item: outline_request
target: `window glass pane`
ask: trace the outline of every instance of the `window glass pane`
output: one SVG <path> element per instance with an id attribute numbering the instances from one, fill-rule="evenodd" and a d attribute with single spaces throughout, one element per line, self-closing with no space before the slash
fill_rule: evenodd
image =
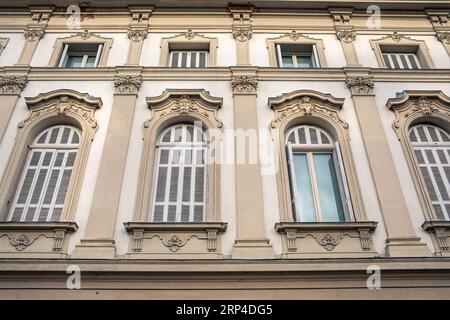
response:
<path id="1" fill-rule="evenodd" d="M 409 69 L 408 63 L 407 63 L 405 55 L 399 55 L 401 62 L 401 67 L 406 68 L 404 69 Z"/>
<path id="2" fill-rule="evenodd" d="M 295 176 L 297 188 L 298 195 L 298 199 L 300 215 L 300 220 L 303 222 L 316 222 L 316 215 L 313 198 L 311 180 L 309 168 L 307 160 L 307 155 L 303 153 L 294 153 L 293 156 L 294 160 Z"/>
<path id="3" fill-rule="evenodd" d="M 187 52 L 183 52 L 181 58 L 181 65 L 179 67 L 185 68 L 187 65 Z"/>
<path id="4" fill-rule="evenodd" d="M 69 56 L 66 65 L 66 67 L 70 68 L 81 67 L 83 59 L 83 57 L 81 56 Z"/>
<path id="5" fill-rule="evenodd" d="M 293 67 L 293 65 L 292 56 L 288 55 L 290 56 L 282 56 L 282 66 L 285 67 Z"/>
<path id="6" fill-rule="evenodd" d="M 317 153 L 313 155 L 320 201 L 320 205 L 322 213 L 322 218 L 324 222 L 345 221 L 345 216 L 343 211 L 342 202 L 340 195 L 339 186 L 337 180 L 336 172 L 333 159 L 331 154 L 321 154 Z"/>
<path id="7" fill-rule="evenodd" d="M 178 67 L 178 65 L 179 53 L 177 52 L 172 52 L 172 60 L 171 67 Z"/>
<path id="8" fill-rule="evenodd" d="M 383 54 L 383 58 L 386 66 L 388 68 L 392 68 L 389 58 L 389 56 L 385 54 Z"/>
<path id="9" fill-rule="evenodd" d="M 302 68 L 311 68 L 313 67 L 313 63 L 312 56 L 297 56 L 297 67 Z"/>
<path id="10" fill-rule="evenodd" d="M 415 55 L 409 54 L 411 55 L 408 55 L 409 60 L 413 69 L 419 69 L 419 67 L 417 63 L 416 62 Z"/>
<path id="11" fill-rule="evenodd" d="M 86 67 L 95 67 L 95 65 L 96 57 L 94 56 L 89 56 L 86 63 Z"/>
<path id="12" fill-rule="evenodd" d="M 207 54 L 205 52 L 201 52 L 199 58 L 199 67 L 206 67 L 206 60 Z"/>
<path id="13" fill-rule="evenodd" d="M 394 64 L 394 68 L 397 69 L 401 68 L 400 67 L 400 66 L 397 60 L 397 56 L 393 54 L 390 55 L 392 60 Z"/>
<path id="14" fill-rule="evenodd" d="M 196 64 L 197 54 L 199 53 L 195 52 L 191 52 L 190 59 L 190 66 L 191 68 L 195 68 L 197 66 Z"/>

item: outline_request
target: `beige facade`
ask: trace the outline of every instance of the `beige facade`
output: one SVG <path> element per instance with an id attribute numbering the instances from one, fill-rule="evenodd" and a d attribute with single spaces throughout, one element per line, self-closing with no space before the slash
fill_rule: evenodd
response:
<path id="1" fill-rule="evenodd" d="M 380 1 L 375 9 L 369 2 L 323 1 L 257 1 L 251 6 L 241 3 L 184 1 L 182 11 L 170 1 L 158 1 L 157 6 L 138 0 L 125 6 L 122 1 L 110 1 L 109 7 L 83 8 L 79 17 L 53 0 L 52 6 L 36 6 L 32 1 L 20 0 L 0 6 L 0 299 L 43 298 L 129 298 L 228 299 L 441 298 L 450 297 L 450 48 L 450 5 L 440 1 L 415 1 L 406 12 L 401 1 Z M 330 217 L 323 194 L 323 171 L 319 169 L 317 154 L 330 155 L 336 208 L 342 215 Z M 81 290 L 67 288 L 68 266 L 77 266 L 81 271 Z M 311 196 L 305 195 L 304 171 L 299 170 L 301 156 L 307 158 Z M 380 289 L 370 287 L 371 270 L 380 270 Z M 305 210 L 306 198 L 311 200 L 311 209 Z M 299 132 L 308 132 L 304 142 Z M 304 213 L 316 212 L 313 218 Z"/>

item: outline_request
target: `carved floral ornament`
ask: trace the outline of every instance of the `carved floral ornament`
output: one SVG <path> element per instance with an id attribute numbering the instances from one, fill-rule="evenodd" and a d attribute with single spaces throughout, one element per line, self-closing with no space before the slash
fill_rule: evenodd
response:
<path id="1" fill-rule="evenodd" d="M 349 87 L 352 94 L 353 95 L 369 95 L 373 94 L 374 82 L 373 77 L 367 76 L 357 76 L 355 77 L 347 76 L 346 81 L 347 86 Z"/>
<path id="2" fill-rule="evenodd" d="M 148 32 L 148 28 L 136 27 L 132 27 L 134 28 L 130 28 L 127 33 L 129 39 L 135 42 L 138 42 L 144 40 L 147 36 Z"/>
<path id="3" fill-rule="evenodd" d="M 41 236 L 45 236 L 45 234 L 34 234 L 29 236 L 25 234 L 21 234 L 19 235 L 12 233 L 6 233 L 8 234 L 4 234 L 0 235 L 0 238 L 4 236 L 6 236 L 9 240 L 10 245 L 14 247 L 17 251 L 22 251 L 34 243 L 36 239 L 37 239 Z"/>
<path id="4" fill-rule="evenodd" d="M 7 94 L 15 95 L 19 95 L 22 90 L 25 86 L 27 82 L 27 78 L 24 76 L 0 76 L 0 94 L 9 95 Z"/>
<path id="5" fill-rule="evenodd" d="M 235 39 L 241 42 L 244 42 L 250 40 L 252 37 L 252 27 L 250 26 L 242 26 L 240 27 L 233 27 L 232 33 L 234 38 Z"/>
<path id="6" fill-rule="evenodd" d="M 290 117 L 294 115 L 298 116 L 305 115 L 310 115 L 319 114 L 329 119 L 338 124 L 342 127 L 346 129 L 348 128 L 348 124 L 340 117 L 338 110 L 333 109 L 324 105 L 320 103 L 314 98 L 310 96 L 303 96 L 283 106 L 276 110 L 276 116 L 274 120 L 272 120 L 270 126 L 274 129 L 279 127 L 283 121 Z"/>
<path id="7" fill-rule="evenodd" d="M 437 31 L 436 34 L 437 39 L 443 43 L 449 45 L 450 45 L 450 31 Z"/>
<path id="8" fill-rule="evenodd" d="M 32 42 L 39 40 L 44 36 L 45 30 L 44 28 L 28 28 L 24 30 L 24 36 L 27 41 Z"/>
<path id="9" fill-rule="evenodd" d="M 222 99 L 209 96 L 208 91 L 193 89 L 189 90 L 173 89 L 168 89 L 161 96 L 157 97 L 147 98 L 148 107 L 153 110 L 151 118 L 144 122 L 144 128 L 149 128 L 153 122 L 164 117 L 171 117 L 178 116 L 185 117 L 187 116 L 202 119 L 210 123 L 211 126 L 218 128 L 223 128 L 223 123 L 217 118 L 217 110 L 222 106 Z"/>
<path id="10" fill-rule="evenodd" d="M 352 29 L 340 29 L 336 30 L 336 35 L 338 39 L 344 42 L 349 43 L 355 40 L 356 38 L 356 31 Z"/>
<path id="11" fill-rule="evenodd" d="M 142 76 L 120 75 L 116 75 L 114 81 L 114 85 L 116 89 L 116 94 L 137 94 L 139 90 L 142 83 Z"/>
<path id="12" fill-rule="evenodd" d="M 249 76 L 243 75 L 241 76 L 232 76 L 231 79 L 231 85 L 233 89 L 234 94 L 256 94 L 258 85 L 258 81 L 256 76 Z"/>
<path id="13" fill-rule="evenodd" d="M 88 126 L 93 129 L 97 128 L 98 124 L 94 117 L 94 111 L 102 105 L 101 99 L 92 97 L 86 94 L 73 93 L 72 91 L 62 90 L 60 95 L 58 91 L 42 94 L 34 98 L 25 98 L 26 102 L 30 111 L 29 116 L 18 124 L 18 128 L 23 128 L 38 119 L 43 118 L 47 115 L 65 115 L 70 114 L 82 120 Z"/>

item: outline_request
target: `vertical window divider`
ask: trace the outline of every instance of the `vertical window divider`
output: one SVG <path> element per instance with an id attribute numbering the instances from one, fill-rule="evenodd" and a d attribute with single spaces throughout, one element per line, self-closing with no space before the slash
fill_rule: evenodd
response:
<path id="1" fill-rule="evenodd" d="M 64 67 L 67 60 L 67 55 L 69 44 L 64 44 L 63 52 L 62 52 L 60 60 L 58 66 L 60 68 Z"/>
<path id="2" fill-rule="evenodd" d="M 314 162 L 313 153 L 311 152 L 307 152 L 308 165 L 310 172 L 310 176 L 311 182 L 314 201 L 314 205 L 316 210 L 316 221 L 323 221 L 323 214 L 321 210 L 320 199 L 320 195 L 318 186 L 317 181 L 316 171 Z"/>
<path id="3" fill-rule="evenodd" d="M 96 55 L 95 61 L 94 63 L 94 67 L 98 67 L 98 66 L 100 59 L 103 48 L 103 44 L 99 44 Z"/>

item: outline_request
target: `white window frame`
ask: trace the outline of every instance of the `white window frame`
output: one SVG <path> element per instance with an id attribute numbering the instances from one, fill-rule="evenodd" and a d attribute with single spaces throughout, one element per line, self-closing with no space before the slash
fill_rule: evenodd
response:
<path id="1" fill-rule="evenodd" d="M 67 67 L 67 63 L 70 56 L 74 55 L 77 56 L 81 56 L 83 57 L 82 62 L 80 68 L 86 68 L 86 65 L 89 58 L 90 57 L 95 55 L 95 60 L 93 68 L 99 67 L 98 66 L 98 65 L 103 49 L 103 44 L 99 43 L 98 46 L 97 52 L 86 52 L 80 51 L 82 52 L 69 51 L 70 45 L 72 44 L 64 44 L 63 50 L 58 67 L 63 68 Z"/>
<path id="2" fill-rule="evenodd" d="M 311 54 L 307 54 L 295 53 L 291 54 L 292 64 L 293 64 L 293 68 L 302 68 L 298 66 L 298 62 L 297 57 L 311 57 L 312 64 L 311 68 L 320 68 L 320 63 L 318 59 L 318 55 L 317 48 L 315 44 L 311 44 L 312 48 L 312 52 Z M 285 56 L 288 54 L 283 54 L 281 50 L 281 46 L 280 44 L 276 44 L 276 51 L 278 63 L 278 66 L 282 68 L 290 68 L 283 65 L 283 56 Z M 309 68 L 305 68 L 303 69 L 307 69 Z"/>
<path id="3" fill-rule="evenodd" d="M 340 147 L 338 142 L 334 142 L 334 139 L 325 131 L 315 126 L 300 125 L 290 129 L 286 135 L 286 146 L 288 157 L 288 168 L 291 185 L 292 203 L 296 221 L 303 221 L 299 209 L 298 202 L 301 197 L 298 193 L 293 157 L 294 153 L 299 153 L 306 154 L 311 182 L 312 193 L 316 217 L 316 222 L 323 222 L 323 216 L 320 204 L 319 188 L 317 182 L 316 172 L 313 155 L 321 153 L 331 154 L 333 159 L 340 193 L 342 208 L 344 212 L 345 221 L 354 221 L 354 214 L 349 190 Z M 292 132 L 295 136 L 295 140 L 299 142 L 297 131 L 301 127 L 305 128 L 306 143 L 296 143 L 288 142 Z M 310 134 L 308 128 L 314 128 L 317 132 L 318 144 L 312 144 Z M 330 143 L 322 143 L 321 132 L 328 138 Z"/>
<path id="4" fill-rule="evenodd" d="M 422 69 L 422 67 L 418 58 L 416 54 L 414 53 L 398 53 L 382 52 L 382 56 L 384 60 L 386 56 L 389 62 L 389 65 L 385 65 L 389 68 L 392 69 L 409 69 L 413 70 Z M 410 61 L 409 56 L 413 58 L 418 68 L 414 69 Z M 399 64 L 400 68 L 396 68 L 394 63 L 393 60 L 393 56 L 395 56 L 398 64 Z M 401 55 L 402 56 L 404 57 L 407 64 L 406 67 L 403 63 L 401 59 Z"/>
<path id="5" fill-rule="evenodd" d="M 207 151 L 207 143 L 205 135 L 202 129 L 197 126 L 188 124 L 176 124 L 166 129 L 160 134 L 156 148 L 157 152 L 155 167 L 155 172 L 153 186 L 153 193 L 150 218 L 151 222 L 170 223 L 202 222 L 206 221 L 207 212 L 207 189 L 208 169 L 206 161 Z M 171 182 L 171 173 L 174 166 L 179 167 L 177 185 L 183 186 L 184 178 L 184 168 L 191 167 L 190 195 L 189 197 L 190 201 L 183 201 L 183 188 L 178 188 L 177 193 L 176 201 L 169 201 Z M 203 197 L 202 201 L 195 201 L 195 193 L 196 189 L 195 172 L 196 168 L 204 168 L 203 185 Z M 167 168 L 166 182 L 164 194 L 164 201 L 156 201 L 158 179 L 160 170 L 162 167 Z M 197 204 L 203 207 L 202 221 L 194 221 L 194 208 Z M 163 218 L 162 221 L 155 221 L 155 207 L 160 205 L 164 206 Z M 190 206 L 189 215 L 189 221 L 181 221 L 181 212 L 182 206 Z M 175 221 L 168 221 L 168 212 L 169 206 L 176 205 L 176 214 Z M 192 150 L 191 164 L 184 163 L 183 155 L 186 150 Z M 187 127 L 192 127 L 194 132 L 193 139 L 194 142 L 186 142 Z M 163 150 L 169 150 L 168 159 L 167 164 L 160 164 L 161 154 Z M 175 129 L 181 126 L 182 138 L 180 142 L 174 142 Z M 175 150 L 180 150 L 180 157 L 179 164 L 173 165 L 173 156 Z M 203 160 L 201 164 L 197 163 L 197 151 L 202 151 L 203 155 Z M 162 139 L 169 132 L 171 132 L 170 142 L 163 142 Z M 202 133 L 202 141 L 197 143 L 198 134 Z"/>
<path id="6" fill-rule="evenodd" d="M 169 67 L 172 67 L 173 61 L 173 53 L 178 53 L 178 59 L 176 67 L 172 68 L 204 68 L 208 67 L 209 52 L 206 50 L 171 50 L 169 56 Z M 205 66 L 200 66 L 200 53 L 205 53 Z M 181 65 L 182 61 L 182 56 L 185 52 L 186 56 L 186 67 L 182 67 Z M 192 53 L 196 55 L 195 66 L 193 67 L 191 65 L 191 57 Z"/>
<path id="7" fill-rule="evenodd" d="M 446 220 L 450 220 L 450 210 L 446 210 L 446 206 L 450 206 L 450 196 L 447 196 L 449 200 L 444 200 L 442 193 L 438 186 L 434 173 L 432 171 L 432 167 L 436 167 L 438 170 L 442 179 L 448 195 L 450 195 L 450 184 L 446 179 L 446 176 L 444 167 L 450 167 L 450 141 L 446 141 L 441 137 L 445 133 L 450 140 L 450 135 L 447 134 L 440 128 L 436 126 L 426 124 L 421 124 L 410 127 L 409 134 L 414 133 L 417 140 L 421 139 L 417 129 L 422 126 L 427 142 L 422 141 L 410 141 L 419 170 L 423 177 L 422 169 L 425 168 L 432 183 L 437 200 L 430 199 L 434 211 L 435 210 L 434 206 L 440 206 L 441 210 Z M 428 127 L 431 127 L 438 131 L 438 141 L 433 141 L 428 129 Z M 430 163 L 426 151 L 430 151 L 436 163 Z M 442 153 L 447 163 L 443 164 L 441 159 L 439 156 L 438 151 L 443 151 Z M 424 163 L 420 163 L 419 159 L 417 158 L 416 151 L 421 153 Z M 428 192 L 429 192 L 427 184 L 425 183 Z"/>
<path id="8" fill-rule="evenodd" d="M 56 204 L 56 200 L 61 186 L 61 181 L 65 170 L 71 170 L 70 179 L 75 165 L 76 157 L 81 137 L 81 132 L 72 126 L 58 125 L 49 128 L 41 132 L 29 147 L 30 149 L 27 157 L 26 164 L 19 182 L 8 216 L 8 221 L 21 222 L 34 222 L 43 220 L 38 220 L 42 209 L 49 209 L 45 221 L 58 221 L 51 219 L 55 209 L 61 209 L 60 216 L 61 218 L 65 201 L 61 204 Z M 50 204 L 43 204 L 45 198 L 52 173 L 55 167 L 55 163 L 58 154 L 63 154 L 61 166 L 56 168 L 59 172 L 55 188 Z M 35 170 L 30 188 L 24 204 L 17 203 L 21 193 L 23 184 L 30 168 Z M 44 179 L 37 203 L 32 205 L 31 201 L 41 169 L 46 169 L 47 173 Z M 78 143 L 61 143 L 62 134 L 67 127 L 70 131 L 67 142 L 72 141 L 74 134 L 78 134 Z M 12 220 L 16 208 L 24 208 L 19 221 Z M 49 143 L 52 131 L 57 128 L 60 129 L 56 138 L 56 143 Z M 36 209 L 32 220 L 26 220 L 26 215 L 31 206 Z M 31 162 L 33 155 L 38 152 L 42 153 L 40 154 L 38 164 L 31 166 Z M 75 152 L 75 158 L 71 166 L 67 166 L 66 161 L 69 154 Z M 51 154 L 51 159 L 48 165 L 43 168 L 43 161 L 46 154 Z M 39 140 L 46 133 L 45 143 L 40 143 Z"/>

